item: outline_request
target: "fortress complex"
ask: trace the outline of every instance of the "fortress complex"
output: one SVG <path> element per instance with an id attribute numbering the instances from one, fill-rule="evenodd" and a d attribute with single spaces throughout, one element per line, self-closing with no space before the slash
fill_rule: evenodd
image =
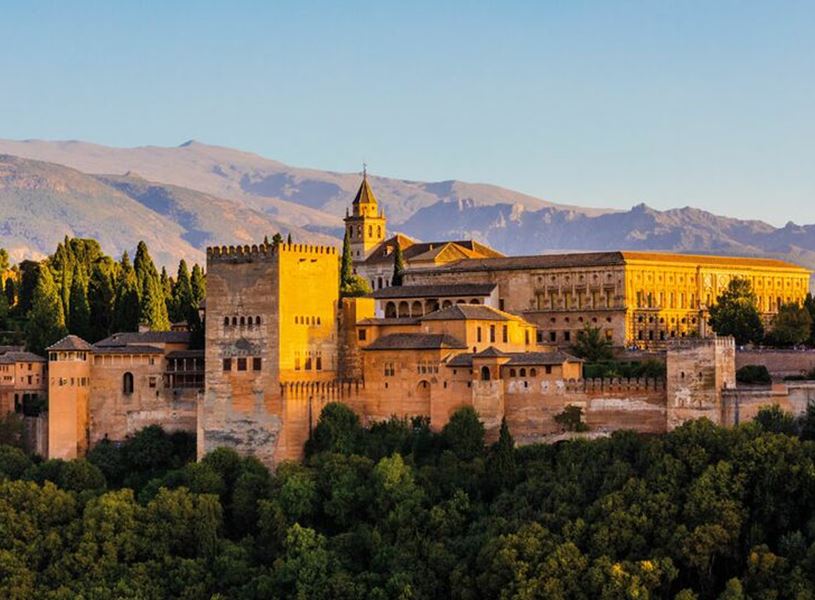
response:
<path id="1" fill-rule="evenodd" d="M 504 417 L 519 443 L 550 440 L 561 432 L 554 417 L 570 405 L 582 407 L 587 424 L 598 433 L 622 428 L 662 433 L 692 418 L 703 416 L 728 425 L 752 417 L 762 404 L 776 403 L 798 413 L 815 394 L 806 383 L 760 394 L 739 389 L 735 382 L 735 349 L 732 339 L 712 336 L 705 326 L 706 310 L 734 276 L 752 280 L 764 315 L 770 317 L 781 302 L 803 300 L 810 272 L 781 261 L 619 252 L 508 258 L 476 242 L 419 243 L 399 235 L 387 238 L 386 219 L 365 176 L 346 222 L 356 272 L 371 281 L 374 291 L 368 298 L 339 298 L 339 256 L 337 248 L 296 244 L 217 247 L 207 249 L 207 291 L 204 350 L 191 349 L 185 331 L 118 334 L 93 346 L 71 335 L 48 349 L 49 457 L 77 457 L 101 439 L 120 440 L 149 424 L 196 432 L 199 456 L 219 446 L 227 446 L 271 464 L 299 458 L 324 405 L 334 399 L 348 404 L 366 424 L 391 417 L 429 416 L 431 428 L 440 429 L 459 406 L 475 406 L 492 437 Z M 617 345 L 665 346 L 668 373 L 664 380 L 585 380 L 582 363 L 567 350 L 586 323 L 599 327 Z M 402 286 L 391 286 L 395 245 L 402 249 L 407 268 Z"/>

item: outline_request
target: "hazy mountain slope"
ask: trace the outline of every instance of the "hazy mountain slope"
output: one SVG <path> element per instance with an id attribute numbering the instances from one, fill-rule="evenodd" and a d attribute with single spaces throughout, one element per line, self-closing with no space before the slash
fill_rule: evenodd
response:
<path id="1" fill-rule="evenodd" d="M 266 215 L 220 198 L 175 186 L 153 183 L 134 176 L 91 176 L 64 166 L 0 154 L 0 246 L 6 247 L 15 259 L 44 256 L 52 252 L 65 235 L 96 238 L 108 254 L 119 256 L 123 250 L 133 251 L 140 239 L 146 242 L 156 262 L 174 268 L 180 258 L 201 262 L 204 258 L 203 251 L 207 245 L 257 243 L 279 231 L 284 234 L 291 232 L 295 240 L 313 243 L 336 243 L 335 239 L 275 221 Z"/>
<path id="2" fill-rule="evenodd" d="M 761 221 L 745 221 L 715 215 L 698 209 L 688 208 L 658 211 L 644 205 L 638 205 L 627 211 L 608 214 L 591 215 L 548 207 L 535 211 L 526 211 L 509 204 L 475 207 L 442 202 L 418 211 L 399 228 L 406 234 L 431 239 L 459 239 L 472 237 L 510 254 L 529 254 L 557 251 L 631 249 L 732 254 L 750 256 L 778 256 L 815 269 L 815 226 L 788 226 L 779 230 Z"/>
<path id="3" fill-rule="evenodd" d="M 191 141 L 176 147 L 111 148 L 79 141 L 0 140 L 0 152 L 67 165 L 87 173 L 101 174 L 134 172 L 149 180 L 176 185 L 232 200 L 275 216 L 278 220 L 319 229 L 342 227 L 340 220 L 359 185 L 360 176 L 356 173 L 340 173 L 293 167 L 246 152 Z M 452 181 L 429 183 L 371 176 L 371 180 L 378 198 L 392 223 L 397 224 L 407 219 L 417 210 L 440 201 L 461 201 L 475 205 L 511 203 L 534 209 L 556 205 L 537 198 L 495 186 Z M 572 207 L 579 212 L 595 213 L 590 209 Z"/>
<path id="4" fill-rule="evenodd" d="M 299 227 L 273 219 L 270 215 L 244 207 L 237 203 L 200 192 L 176 186 L 151 182 L 133 174 L 122 176 L 95 176 L 96 179 L 126 194 L 148 208 L 181 226 L 184 231 L 182 238 L 198 249 L 203 249 L 208 245 L 235 244 L 251 244 L 260 242 L 265 236 L 272 237 L 275 232 L 279 232 L 285 237 L 289 232 L 296 240 L 314 243 L 336 244 L 335 238 L 307 231 Z"/>
<path id="5" fill-rule="evenodd" d="M 39 257 L 52 253 L 65 236 L 90 237 L 98 240 L 106 252 L 118 257 L 125 250 L 133 251 L 140 239 L 146 242 L 155 260 L 162 264 L 173 265 L 181 258 L 201 262 L 204 254 L 182 239 L 183 231 L 181 227 L 145 207 L 125 194 L 75 170 L 59 165 L 0 155 L 0 244 L 8 249 L 13 258 Z"/>

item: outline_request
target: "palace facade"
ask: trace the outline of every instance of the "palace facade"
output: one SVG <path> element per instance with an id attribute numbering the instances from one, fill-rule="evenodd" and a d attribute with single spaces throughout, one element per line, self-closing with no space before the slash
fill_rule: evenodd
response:
<path id="1" fill-rule="evenodd" d="M 456 408 L 469 405 L 477 408 L 490 435 L 496 435 L 501 419 L 506 419 L 515 438 L 522 443 L 555 439 L 562 432 L 554 417 L 570 405 L 582 407 L 588 426 L 600 433 L 622 428 L 660 433 L 702 415 L 726 425 L 750 418 L 762 404 L 774 403 L 799 413 L 815 395 L 809 384 L 790 384 L 783 393 L 742 390 L 735 383 L 735 349 L 732 339 L 712 336 L 705 326 L 707 308 L 735 276 L 752 280 L 763 312 L 769 318 L 781 303 L 803 300 L 810 272 L 794 265 L 772 260 L 623 252 L 507 257 L 475 242 L 418 243 L 399 235 L 387 239 L 386 220 L 365 176 L 346 222 L 356 271 L 374 284 L 370 297 L 339 298 L 339 256 L 337 248 L 299 244 L 212 247 L 207 250 L 207 293 L 204 350 L 190 349 L 188 334 L 179 331 L 118 334 L 93 345 L 71 335 L 48 349 L 49 457 L 77 457 L 101 439 L 121 440 L 149 423 L 196 433 L 199 456 L 224 445 L 273 465 L 282 460 L 299 458 L 324 405 L 335 400 L 348 404 L 366 424 L 396 416 L 428 416 L 433 429 L 442 428 Z M 578 331 L 588 324 L 598 327 L 617 345 L 666 348 L 667 376 L 660 380 L 584 380 L 582 362 L 567 352 Z M 408 267 L 402 286 L 390 286 L 396 243 L 402 249 Z"/>

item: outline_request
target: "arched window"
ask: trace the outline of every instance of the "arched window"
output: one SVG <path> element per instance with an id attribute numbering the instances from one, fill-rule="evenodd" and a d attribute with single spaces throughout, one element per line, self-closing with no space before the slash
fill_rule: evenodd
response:
<path id="1" fill-rule="evenodd" d="M 399 317 L 410 317 L 409 305 L 406 301 L 402 301 L 399 303 L 398 314 Z"/>
<path id="2" fill-rule="evenodd" d="M 421 301 L 414 301 L 411 308 L 411 316 L 423 316 L 423 309 Z"/>
<path id="3" fill-rule="evenodd" d="M 535 377 L 537 373 L 535 368 L 531 368 L 530 371 L 530 375 L 531 377 Z"/>
<path id="4" fill-rule="evenodd" d="M 394 302 L 387 302 L 385 309 L 385 318 L 397 318 L 397 311 L 396 306 Z"/>
<path id="5" fill-rule="evenodd" d="M 245 324 L 245 317 L 241 316 L 239 322 L 240 326 L 244 326 Z"/>
<path id="6" fill-rule="evenodd" d="M 442 308 L 444 309 L 452 307 L 452 302 L 449 300 L 445 300 L 442 304 Z"/>
<path id="7" fill-rule="evenodd" d="M 129 395 L 133 393 L 134 389 L 134 378 L 132 373 L 127 372 L 123 374 L 122 385 L 122 390 L 124 394 Z"/>
<path id="8" fill-rule="evenodd" d="M 224 327 L 229 326 L 229 317 L 224 317 Z"/>
<path id="9" fill-rule="evenodd" d="M 237 317 L 232 316 L 232 326 L 237 326 L 238 322 Z"/>
<path id="10" fill-rule="evenodd" d="M 516 370 L 513 368 L 511 368 L 509 372 L 510 377 L 512 378 L 516 377 Z"/>
<path id="11" fill-rule="evenodd" d="M 525 368 L 521 368 L 519 372 L 519 376 L 522 377 L 526 377 L 526 370 Z"/>
<path id="12" fill-rule="evenodd" d="M 255 319 L 255 323 L 256 325 L 260 325 L 261 323 L 261 318 L 260 316 L 256 316 Z"/>
<path id="13" fill-rule="evenodd" d="M 487 366 L 483 366 L 481 369 L 481 377 L 482 381 L 489 381 L 491 378 L 490 370 Z"/>
<path id="14" fill-rule="evenodd" d="M 368 235 L 369 237 L 373 237 L 373 227 L 369 225 L 368 228 Z"/>
<path id="15" fill-rule="evenodd" d="M 377 226 L 377 238 L 382 237 L 381 226 Z"/>
<path id="16" fill-rule="evenodd" d="M 377 282 L 377 288 L 375 289 L 382 289 L 383 287 L 383 282 L 382 277 L 378 277 Z"/>

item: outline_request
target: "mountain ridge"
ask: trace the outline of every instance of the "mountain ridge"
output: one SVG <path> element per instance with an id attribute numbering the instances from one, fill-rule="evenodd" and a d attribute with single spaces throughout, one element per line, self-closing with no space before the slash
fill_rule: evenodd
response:
<path id="1" fill-rule="evenodd" d="M 244 243 L 261 232 L 270 236 L 276 231 L 292 231 L 298 239 L 339 245 L 343 230 L 342 219 L 359 185 L 361 175 L 293 166 L 238 149 L 210 145 L 191 139 L 176 147 L 144 146 L 133 148 L 113 148 L 81 141 L 0 140 L 0 153 L 72 168 L 159 216 L 166 235 L 179 237 L 178 252 L 200 252 L 206 243 Z M 627 209 L 603 209 L 560 204 L 490 184 L 447 180 L 427 182 L 368 175 L 392 232 L 401 232 L 421 240 L 473 238 L 508 254 L 533 254 L 557 251 L 581 251 L 616 249 L 713 253 L 782 258 L 815 269 L 815 225 L 791 223 L 779 228 L 764 222 L 717 215 L 692 206 L 659 211 L 642 202 Z M 35 241 L 43 237 L 32 224 L 30 234 Z M 24 232 L 15 238 L 20 248 L 26 244 Z M 0 226 L 8 228 L 9 218 L 4 214 Z M 8 203 L 0 183 L 0 202 Z M 69 204 L 74 207 L 78 199 L 71 197 Z M 46 221 L 53 222 L 53 215 L 46 215 Z"/>

